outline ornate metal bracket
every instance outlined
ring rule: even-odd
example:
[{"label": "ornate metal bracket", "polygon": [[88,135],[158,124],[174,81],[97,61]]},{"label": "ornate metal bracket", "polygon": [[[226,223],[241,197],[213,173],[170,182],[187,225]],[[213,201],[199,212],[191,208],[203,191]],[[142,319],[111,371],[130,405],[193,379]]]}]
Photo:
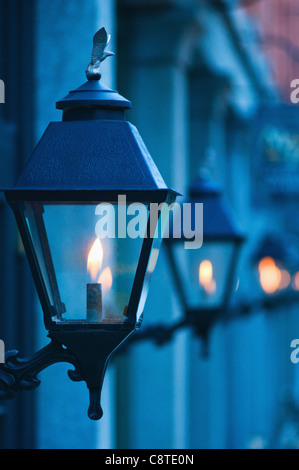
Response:
[{"label": "ornate metal bracket", "polygon": [[37,374],[52,364],[60,362],[67,362],[71,364],[75,367],[75,371],[69,371],[69,377],[73,380],[80,380],[79,366],[75,357],[69,350],[65,348],[55,339],[51,339],[50,343],[32,356],[28,358],[20,358],[18,351],[14,350],[10,351],[6,354],[6,362],[0,365],[0,400],[14,399],[18,392],[26,390],[32,390],[38,387],[40,382],[36,377]]},{"label": "ornate metal bracket", "polygon": [[82,330],[74,331],[52,331],[49,335],[51,342],[31,357],[27,358],[20,358],[18,351],[7,352],[5,364],[0,364],[0,400],[14,399],[18,392],[36,389],[41,382],[36,378],[37,374],[52,364],[60,362],[66,362],[74,365],[74,370],[68,370],[68,376],[73,381],[85,381],[89,392],[90,403],[88,410],[89,419],[96,420],[101,418],[103,414],[101,403],[101,391],[106,368],[111,356],[135,331],[96,331]]}]

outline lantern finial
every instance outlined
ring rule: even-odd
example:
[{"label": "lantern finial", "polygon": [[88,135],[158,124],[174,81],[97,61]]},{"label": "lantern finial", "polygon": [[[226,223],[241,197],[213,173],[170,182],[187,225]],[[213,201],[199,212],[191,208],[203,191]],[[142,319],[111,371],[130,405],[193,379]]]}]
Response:
[{"label": "lantern finial", "polygon": [[113,56],[114,54],[113,52],[105,51],[105,49],[109,42],[111,36],[107,34],[107,32],[103,26],[93,37],[93,48],[90,62],[86,70],[86,75],[88,80],[98,80],[101,78],[100,67],[100,63],[104,60],[109,56]]}]

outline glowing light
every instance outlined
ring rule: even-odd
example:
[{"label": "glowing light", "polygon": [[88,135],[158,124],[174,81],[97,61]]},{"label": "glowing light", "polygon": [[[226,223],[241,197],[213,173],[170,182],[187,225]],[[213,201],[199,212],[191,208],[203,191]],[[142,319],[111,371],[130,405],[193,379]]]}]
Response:
[{"label": "glowing light", "polygon": [[199,270],[199,282],[204,288],[205,292],[209,294],[213,294],[216,290],[216,283],[214,279],[213,278],[213,268],[212,263],[208,260],[204,260],[200,263]]},{"label": "glowing light", "polygon": [[260,273],[263,269],[268,268],[271,266],[276,266],[275,263],[274,259],[271,257],[264,257],[264,258],[260,260],[259,265],[259,271]]},{"label": "glowing light", "polygon": [[103,250],[101,242],[99,238],[97,238],[94,243],[89,253],[87,263],[87,270],[89,274],[91,281],[96,281],[100,273],[101,267],[102,269],[103,255]]},{"label": "glowing light", "polygon": [[284,269],[282,269],[281,272],[281,279],[279,287],[279,289],[283,290],[287,288],[290,284],[291,280],[291,277],[288,271]]},{"label": "glowing light", "polygon": [[213,278],[213,268],[212,264],[209,260],[205,260],[201,262],[199,268],[199,281],[201,285],[205,286],[209,284]]},{"label": "glowing light", "polygon": [[260,261],[259,265],[260,283],[263,290],[268,294],[272,294],[276,292],[280,287],[282,279],[282,274],[280,270],[276,265],[274,260],[270,257],[265,257]]},{"label": "glowing light", "polygon": [[216,281],[214,279],[210,279],[212,280],[208,284],[204,286],[205,290],[208,294],[212,294],[215,293],[216,289]]},{"label": "glowing light", "polygon": [[99,277],[97,282],[102,285],[102,290],[103,294],[108,291],[112,287],[113,279],[110,267],[106,267],[102,272]]},{"label": "glowing light", "polygon": [[293,277],[292,284],[293,289],[299,291],[299,271],[298,272],[297,271]]}]

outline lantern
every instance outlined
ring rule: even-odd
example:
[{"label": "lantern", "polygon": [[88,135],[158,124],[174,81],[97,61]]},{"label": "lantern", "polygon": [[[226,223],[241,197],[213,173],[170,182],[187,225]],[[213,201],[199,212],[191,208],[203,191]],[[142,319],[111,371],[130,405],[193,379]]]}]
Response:
[{"label": "lantern", "polygon": [[[169,239],[164,239],[171,270],[186,318],[186,322],[192,325],[196,333],[206,342],[212,325],[216,319],[228,306],[232,292],[236,285],[235,273],[241,245],[244,239],[244,235],[235,220],[228,204],[222,195],[220,189],[216,183],[205,177],[199,177],[189,190],[189,200],[182,205],[182,209],[178,216],[180,221],[174,217]],[[202,245],[194,249],[186,244],[190,239],[192,234],[184,231],[183,223],[184,213],[187,209],[191,216],[191,227],[202,234]],[[200,225],[195,223],[195,215],[202,203],[202,216]],[[176,233],[179,227],[183,237],[178,237]]]},{"label": "lantern", "polygon": [[125,112],[132,104],[116,92],[104,86],[100,80],[99,64],[111,53],[104,51],[109,38],[103,27],[94,37],[94,47],[87,73],[88,81],[57,102],[57,108],[63,111],[62,122],[51,122],[46,130],[14,188],[5,191],[6,198],[13,210],[36,286],[51,344],[30,360],[21,363],[14,354],[8,356],[6,363],[0,371],[0,387],[6,394],[38,385],[35,373],[53,362],[65,360],[75,365],[75,370],[68,373],[73,380],[85,380],[90,392],[89,418],[98,419],[102,416],[100,394],[105,370],[111,354],[132,335],[140,325],[149,282],[157,256],[161,239],[158,205],[171,204],[178,194],[166,186],[136,128],[125,120]]}]

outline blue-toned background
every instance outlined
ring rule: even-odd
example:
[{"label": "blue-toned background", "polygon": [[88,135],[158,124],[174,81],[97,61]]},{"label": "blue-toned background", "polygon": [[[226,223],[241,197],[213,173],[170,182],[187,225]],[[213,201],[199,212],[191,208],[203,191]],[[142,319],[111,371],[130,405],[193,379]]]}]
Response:
[{"label": "blue-toned background", "polygon": [[[61,120],[61,112],[55,109],[55,102],[85,81],[85,70],[90,58],[93,34],[103,25],[112,36],[109,48],[117,54],[103,63],[103,81],[133,102],[133,109],[127,113],[128,120],[136,125],[167,184],[184,194],[200,170],[205,166],[220,184],[247,236],[239,264],[239,286],[231,302],[250,302],[263,295],[253,257],[265,235],[280,235],[283,246],[294,247],[294,264],[299,251],[298,195],[299,183],[298,137],[299,109],[290,99],[292,80],[299,77],[296,49],[299,45],[298,12],[293,1],[258,0],[254,2],[231,0],[0,0],[0,77],[5,83],[5,104],[0,104],[0,187],[9,187],[15,180],[50,121]],[[284,447],[299,448],[299,365],[290,362],[290,342],[299,336],[299,303],[273,303],[267,310],[257,307],[237,319],[217,323],[211,333],[208,358],[201,356],[201,341],[187,328],[178,331],[170,342],[159,348],[151,341],[140,342],[113,359],[106,374],[103,393],[104,418],[96,423],[87,418],[88,394],[85,383],[72,383],[67,376],[68,364],[53,365],[40,374],[41,384],[38,389],[0,406],[0,448],[130,448],[275,448]],[[37,297],[11,212],[0,196],[0,336],[8,349],[19,349],[22,355],[29,355],[48,342]],[[180,319],[183,313],[163,248],[152,279],[144,314],[144,328],[160,322],[169,324]]]}]

